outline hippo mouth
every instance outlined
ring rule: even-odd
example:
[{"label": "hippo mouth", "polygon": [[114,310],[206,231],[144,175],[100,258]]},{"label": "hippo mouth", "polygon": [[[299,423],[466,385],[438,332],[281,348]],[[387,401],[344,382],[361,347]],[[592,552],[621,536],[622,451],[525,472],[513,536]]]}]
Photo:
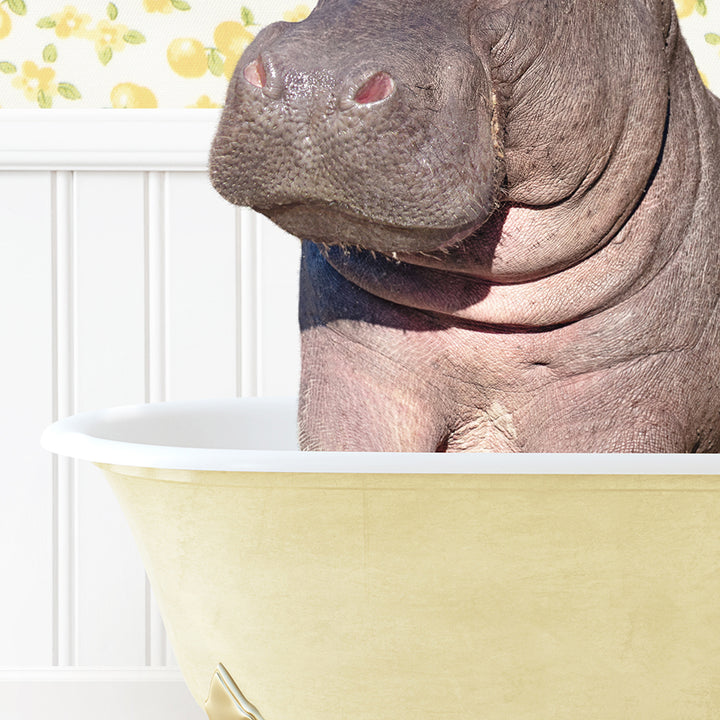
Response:
[{"label": "hippo mouth", "polygon": [[394,224],[360,214],[339,204],[319,202],[283,204],[269,208],[255,208],[289,233],[321,245],[354,247],[391,255],[398,253],[425,253],[447,249],[461,242],[485,223],[491,213],[486,213],[469,221],[461,222],[443,227],[409,226]]}]

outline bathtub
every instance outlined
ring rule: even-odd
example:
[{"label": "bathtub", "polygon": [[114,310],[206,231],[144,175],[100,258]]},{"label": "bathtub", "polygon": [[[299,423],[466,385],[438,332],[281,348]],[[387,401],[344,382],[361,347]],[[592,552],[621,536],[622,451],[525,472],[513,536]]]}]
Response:
[{"label": "bathtub", "polygon": [[143,559],[181,669],[193,696],[212,720],[468,720],[643,720],[701,720],[720,717],[720,467],[719,456],[414,454],[302,453],[296,450],[295,401],[288,399],[231,400],[150,404],[82,414],[54,424],[42,436],[45,449],[96,463],[104,470],[126,514]]}]

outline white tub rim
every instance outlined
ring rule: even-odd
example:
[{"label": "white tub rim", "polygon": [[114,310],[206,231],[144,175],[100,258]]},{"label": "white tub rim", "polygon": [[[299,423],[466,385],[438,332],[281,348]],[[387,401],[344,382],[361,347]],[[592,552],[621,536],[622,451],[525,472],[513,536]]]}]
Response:
[{"label": "white tub rim", "polygon": [[276,412],[294,418],[297,398],[265,398],[229,398],[151,403],[119,406],[83,412],[58,421],[46,428],[41,439],[42,447],[55,454],[104,465],[197,471],[354,474],[363,473],[398,474],[456,474],[467,475],[506,474],[601,475],[605,474],[638,475],[720,475],[720,454],[689,454],[473,453],[449,453],[308,452],[295,449],[246,449],[129,442],[110,437],[120,424],[134,418],[158,420],[175,416],[197,417],[203,413],[226,413],[241,409]]}]

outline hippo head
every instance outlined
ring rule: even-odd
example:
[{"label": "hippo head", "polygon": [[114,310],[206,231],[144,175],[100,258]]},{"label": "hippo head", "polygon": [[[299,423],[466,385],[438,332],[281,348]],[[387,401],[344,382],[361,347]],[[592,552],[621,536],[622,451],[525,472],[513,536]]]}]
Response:
[{"label": "hippo head", "polygon": [[494,100],[487,73],[457,15],[433,4],[366,2],[323,0],[305,21],[295,24],[280,22],[265,28],[243,54],[232,79],[211,159],[211,178],[216,189],[230,202],[254,208],[294,235],[321,243],[357,245],[383,252],[433,250],[455,241],[480,225],[494,208],[500,164],[493,137]]},{"label": "hippo head", "polygon": [[[464,243],[463,270],[500,283],[524,281],[572,265],[597,250],[625,220],[644,192],[658,157],[667,104],[666,59],[672,11],[666,0],[547,0],[321,0],[309,17],[300,23],[275,23],[262,30],[238,62],[211,153],[211,183],[231,203],[254,208],[294,235],[327,246],[352,246],[402,258],[436,253],[444,258]],[[509,205],[548,209],[530,233],[524,228],[492,233]],[[472,258],[465,250],[476,238],[478,250]]]}]

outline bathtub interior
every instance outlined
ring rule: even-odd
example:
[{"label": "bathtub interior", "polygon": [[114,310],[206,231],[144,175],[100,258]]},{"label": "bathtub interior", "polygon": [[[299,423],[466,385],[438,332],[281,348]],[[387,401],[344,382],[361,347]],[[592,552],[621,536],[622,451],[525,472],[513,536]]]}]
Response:
[{"label": "bathtub interior", "polygon": [[240,403],[236,398],[214,400],[151,404],[116,408],[89,414],[87,426],[78,430],[109,441],[182,448],[281,451],[293,451],[298,449],[297,425],[297,399],[289,398],[243,398]]}]

